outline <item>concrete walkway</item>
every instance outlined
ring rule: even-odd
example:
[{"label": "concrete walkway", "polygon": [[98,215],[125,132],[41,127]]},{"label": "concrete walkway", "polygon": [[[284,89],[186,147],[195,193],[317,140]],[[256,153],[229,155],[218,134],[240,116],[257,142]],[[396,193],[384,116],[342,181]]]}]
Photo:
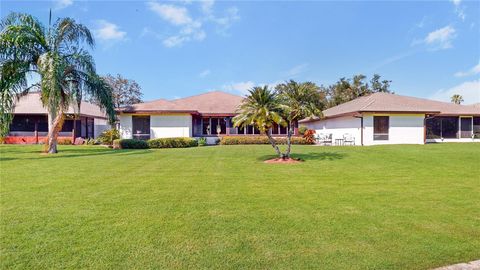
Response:
[{"label": "concrete walkway", "polygon": [[472,261],[468,263],[461,263],[453,265],[442,267],[434,269],[432,270],[480,270],[480,260],[475,260],[477,261]]}]

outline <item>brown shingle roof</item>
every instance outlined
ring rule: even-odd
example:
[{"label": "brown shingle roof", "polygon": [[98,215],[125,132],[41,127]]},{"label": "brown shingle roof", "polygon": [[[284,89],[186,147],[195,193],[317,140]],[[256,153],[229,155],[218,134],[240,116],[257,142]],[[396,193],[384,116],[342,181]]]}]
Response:
[{"label": "brown shingle roof", "polygon": [[[14,114],[48,114],[47,109],[43,105],[41,101],[39,92],[33,92],[21,97],[15,103]],[[106,118],[105,112],[97,105],[82,101],[80,111],[80,115],[93,117],[98,118]],[[70,106],[66,113],[71,114],[75,113],[73,106]]]},{"label": "brown shingle roof", "polygon": [[188,97],[172,100],[161,99],[149,102],[135,104],[131,106],[123,108],[119,111],[126,112],[197,112],[203,114],[234,114],[237,108],[243,99],[243,97],[219,91],[214,91]]},{"label": "brown shingle roof", "polygon": [[[329,118],[345,115],[364,112],[380,112],[427,113],[445,115],[480,115],[480,107],[468,105],[459,105],[447,102],[443,102],[420,98],[397,95],[398,94],[380,93],[375,93],[370,95],[361,97],[328,109],[323,111],[324,117]],[[301,121],[314,120],[312,119],[305,119]]]}]

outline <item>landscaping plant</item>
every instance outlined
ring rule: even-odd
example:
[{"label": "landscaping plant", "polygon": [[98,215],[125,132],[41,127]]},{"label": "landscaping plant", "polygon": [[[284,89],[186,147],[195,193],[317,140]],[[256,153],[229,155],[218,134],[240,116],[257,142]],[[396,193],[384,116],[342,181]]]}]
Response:
[{"label": "landscaping plant", "polygon": [[116,129],[110,129],[102,132],[97,139],[98,142],[105,145],[112,145],[114,140],[119,139],[120,137],[119,131]]},{"label": "landscaping plant", "polygon": [[316,134],[315,130],[307,129],[303,134],[303,138],[310,144],[315,144],[315,132]]}]

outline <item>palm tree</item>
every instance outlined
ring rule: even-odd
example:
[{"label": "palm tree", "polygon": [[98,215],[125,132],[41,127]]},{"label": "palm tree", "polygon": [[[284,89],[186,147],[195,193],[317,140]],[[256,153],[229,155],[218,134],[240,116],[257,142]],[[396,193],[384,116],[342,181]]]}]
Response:
[{"label": "palm tree", "polygon": [[37,19],[31,15],[18,13],[11,13],[1,22],[0,45],[0,62],[1,66],[0,91],[1,96],[0,100],[2,107],[0,111],[1,127],[2,133],[8,132],[8,127],[11,122],[14,98],[23,93],[28,92],[31,88],[27,88],[27,76],[33,73],[39,74],[40,82],[34,85],[40,87],[42,104],[48,109],[49,132],[45,152],[52,153],[57,153],[57,138],[65,118],[64,112],[73,104],[79,106],[83,93],[95,98],[100,106],[105,109],[112,123],[115,115],[112,99],[112,89],[101,77],[97,75],[93,58],[84,47],[94,48],[94,40],[88,28],[70,18],[61,18],[47,28]]},{"label": "palm tree", "polygon": [[319,117],[322,116],[322,110],[325,106],[320,88],[315,84],[311,82],[298,83],[292,80],[276,86],[276,90],[279,96],[280,102],[282,105],[282,117],[288,122],[287,137],[287,149],[285,155],[286,158],[290,158],[291,146],[291,137],[294,132],[294,124],[300,120],[309,117],[315,116]]},{"label": "palm tree", "polygon": [[456,104],[460,104],[464,101],[462,96],[458,94],[454,94],[451,98],[451,102],[452,102]]},{"label": "palm tree", "polygon": [[286,125],[286,123],[280,115],[281,109],[281,105],[275,93],[269,90],[268,86],[264,86],[262,87],[254,87],[249,91],[249,95],[244,99],[239,107],[237,115],[233,118],[234,126],[237,127],[241,126],[245,127],[249,125],[255,125],[261,132],[266,134],[272,146],[279,157],[283,157],[283,156],[271,133],[271,129],[275,124]]}]

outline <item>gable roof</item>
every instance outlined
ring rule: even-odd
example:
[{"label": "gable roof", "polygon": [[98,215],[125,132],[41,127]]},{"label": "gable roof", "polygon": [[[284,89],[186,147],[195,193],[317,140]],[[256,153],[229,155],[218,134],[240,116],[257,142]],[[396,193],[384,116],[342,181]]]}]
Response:
[{"label": "gable roof", "polygon": [[[436,101],[422,98],[411,97],[387,93],[375,93],[370,95],[364,96],[328,109],[324,110],[323,114],[325,118],[330,118],[359,113],[368,112],[408,113],[418,113],[446,115],[480,115],[480,107],[475,105],[460,105],[452,103]],[[313,119],[305,119],[301,121],[309,121],[319,119],[314,117]]]},{"label": "gable roof", "polygon": [[[32,92],[20,97],[15,103],[14,114],[48,114],[47,108],[44,107],[41,101],[41,97],[39,92]],[[97,105],[82,101],[80,109],[80,115],[85,116],[97,118],[107,118],[105,112]],[[64,113],[71,114],[75,113],[73,106],[70,106],[68,110]]]},{"label": "gable roof", "polygon": [[193,96],[171,100],[161,99],[143,103],[134,104],[120,109],[121,112],[129,113],[142,112],[185,112],[205,114],[234,114],[242,101],[243,97],[236,95],[219,91],[214,91]]}]

